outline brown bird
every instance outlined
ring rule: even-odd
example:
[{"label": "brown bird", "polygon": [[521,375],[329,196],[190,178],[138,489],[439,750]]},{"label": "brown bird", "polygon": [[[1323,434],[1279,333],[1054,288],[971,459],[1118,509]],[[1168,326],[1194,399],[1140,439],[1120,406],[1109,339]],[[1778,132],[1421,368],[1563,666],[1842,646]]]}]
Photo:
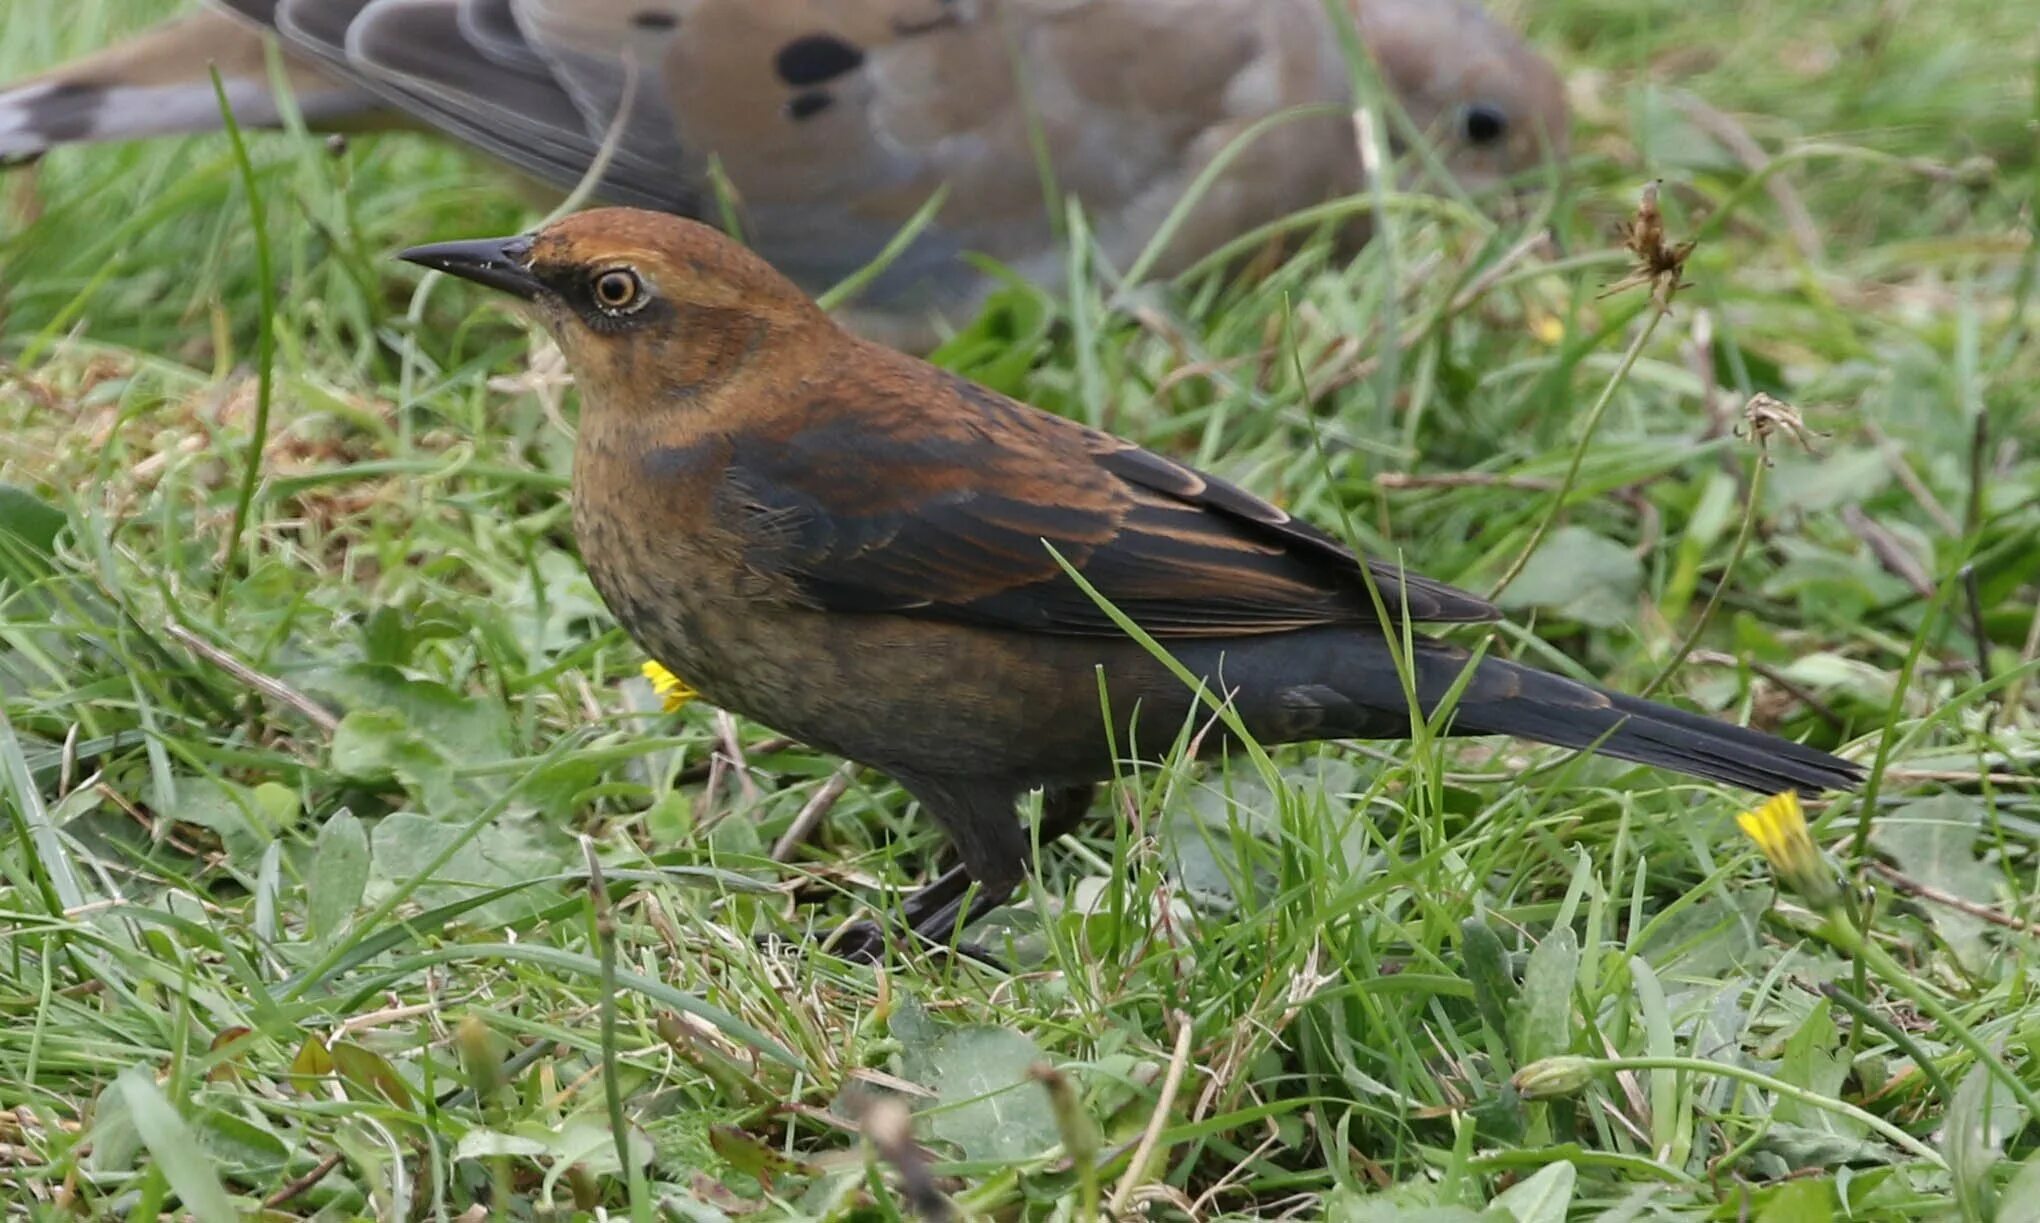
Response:
[{"label": "brown bird", "polygon": [[[938,941],[954,928],[970,882],[978,887],[966,918],[1004,900],[1021,879],[1028,847],[1014,805],[1030,789],[1044,789],[1043,844],[1071,830],[1114,767],[1111,744],[1145,760],[1166,754],[1190,719],[1209,719],[1196,694],[1130,636],[1060,567],[1058,556],[1207,685],[1262,743],[1409,736],[1412,716],[1369,579],[1399,640],[1402,622],[1489,622],[1500,613],[1482,598],[1356,555],[1333,537],[1231,484],[847,333],[766,263],[711,229],[667,215],[615,208],[574,215],[531,236],[418,246],[401,258],[502,290],[531,304],[562,347],[582,393],[573,485],[574,526],[592,579],[610,609],[649,653],[719,706],[894,777],[946,831],[963,865],[906,902],[913,930]],[[1408,661],[1427,716],[1471,664],[1449,733],[1512,735],[1658,766],[1763,792],[1851,787],[1861,774],[1851,762],[1753,730],[1607,691],[1416,634]],[[846,949],[871,955],[879,932],[860,926]],[[1108,688],[1112,722],[1100,711],[1099,669]]]},{"label": "brown bird", "polygon": [[[1324,0],[221,0],[228,13],[201,12],[79,63],[0,91],[0,161],[33,157],[55,144],[216,127],[220,123],[207,64],[217,62],[244,125],[277,122],[261,38],[276,34],[298,105],[312,126],[363,126],[400,118],[439,129],[561,189],[576,186],[614,135],[597,194],[610,201],[700,217],[721,215],[710,167],[727,176],[748,243],[810,292],[822,292],[876,258],[940,187],[948,192],[938,215],[859,297],[851,316],[863,332],[913,347],[929,343],[931,317],[966,318],[995,281],[961,256],[985,253],[1052,289],[1067,270],[1048,187],[1081,200],[1106,258],[1122,272],[1134,264],[1202,173],[1218,170],[1150,270],[1167,277],[1249,230],[1364,185],[1352,121],[1352,70]],[[1473,191],[1531,169],[1566,145],[1566,107],[1558,77],[1540,56],[1468,0],[1349,0],[1355,25],[1388,90],[1458,183]],[[1222,168],[1215,159],[1270,116],[1310,107],[1317,111],[1264,128]]]}]

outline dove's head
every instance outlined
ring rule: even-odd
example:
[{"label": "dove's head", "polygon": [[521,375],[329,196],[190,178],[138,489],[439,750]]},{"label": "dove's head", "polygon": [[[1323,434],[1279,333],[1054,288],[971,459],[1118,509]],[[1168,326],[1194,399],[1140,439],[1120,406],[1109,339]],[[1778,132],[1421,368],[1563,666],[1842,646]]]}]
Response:
[{"label": "dove's head", "polygon": [[1535,169],[1547,160],[1562,160],[1567,146],[1568,110],[1562,81],[1550,63],[1507,27],[1467,0],[1354,0],[1359,32],[1408,117],[1428,138],[1457,182],[1473,191]]},{"label": "dove's head", "polygon": [[589,403],[625,397],[635,403],[692,398],[724,381],[764,348],[828,320],[801,290],[741,245],[708,226],[672,215],[626,208],[603,208],[570,215],[530,235],[439,243],[403,251],[403,259],[509,293],[531,305],[559,343]]}]

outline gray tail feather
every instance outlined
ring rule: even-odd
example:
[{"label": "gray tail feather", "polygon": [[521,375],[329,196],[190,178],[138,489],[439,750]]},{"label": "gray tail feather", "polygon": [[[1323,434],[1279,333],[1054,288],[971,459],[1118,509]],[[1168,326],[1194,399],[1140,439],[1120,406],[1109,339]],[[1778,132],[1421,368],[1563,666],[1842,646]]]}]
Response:
[{"label": "gray tail feather", "polygon": [[[259,34],[231,18],[205,11],[171,22],[97,54],[0,89],[0,164],[30,161],[61,145],[220,130],[223,124],[208,65],[217,62],[237,123],[254,128],[279,125],[282,110],[272,91]],[[329,79],[286,61],[296,103],[308,122],[318,125],[338,123],[381,110],[380,100],[359,87]]]}]

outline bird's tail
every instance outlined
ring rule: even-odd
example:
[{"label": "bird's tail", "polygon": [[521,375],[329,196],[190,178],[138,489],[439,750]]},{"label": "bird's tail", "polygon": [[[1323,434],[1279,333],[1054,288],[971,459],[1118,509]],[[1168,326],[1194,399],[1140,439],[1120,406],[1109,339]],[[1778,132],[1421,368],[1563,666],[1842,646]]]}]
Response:
[{"label": "bird's tail", "polygon": [[[1619,694],[1501,659],[1485,658],[1466,685],[1454,710],[1450,728],[1453,734],[1502,734],[1601,754],[1769,794],[1793,789],[1810,794],[1855,787],[1864,777],[1861,767],[1828,753],[1766,733],[1644,699]],[[1468,655],[1454,647],[1420,640],[1415,661],[1418,689],[1427,707],[1441,699],[1464,668]]]},{"label": "bird's tail", "polygon": [[[256,26],[224,13],[200,11],[153,28],[133,39],[32,78],[0,88],[0,164],[32,160],[58,145],[220,129],[222,121],[208,66],[217,65],[237,122],[248,127],[278,126],[281,108],[272,91],[263,34]],[[347,126],[382,109],[373,94],[335,79],[302,61],[287,55],[282,62],[294,99],[307,122],[320,126]]]}]

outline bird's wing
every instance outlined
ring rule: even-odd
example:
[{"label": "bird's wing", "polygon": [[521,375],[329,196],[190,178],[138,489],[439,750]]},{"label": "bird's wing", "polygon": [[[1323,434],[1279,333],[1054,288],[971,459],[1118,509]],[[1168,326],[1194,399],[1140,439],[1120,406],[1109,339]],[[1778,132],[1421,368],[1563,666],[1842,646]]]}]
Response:
[{"label": "bird's wing", "polygon": [[[1072,635],[1117,635],[1117,625],[1056,563],[1051,547],[1118,609],[1157,637],[1237,636],[1336,623],[1379,624],[1359,558],[1330,536],[1239,488],[1127,443],[941,374],[877,412],[798,411],[730,438],[714,513],[745,545],[746,562],[762,574],[785,580],[811,605],[835,611],[910,614],[999,627]],[[1478,597],[1375,560],[1364,563],[1392,617],[1438,622],[1485,621],[1500,613]]]}]

